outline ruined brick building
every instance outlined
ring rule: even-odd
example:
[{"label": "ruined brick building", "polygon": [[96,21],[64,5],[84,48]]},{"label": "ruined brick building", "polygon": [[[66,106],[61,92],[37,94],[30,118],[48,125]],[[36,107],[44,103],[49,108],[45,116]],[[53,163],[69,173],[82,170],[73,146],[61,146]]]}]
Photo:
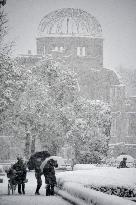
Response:
[{"label": "ruined brick building", "polygon": [[121,83],[119,78],[116,73],[112,70],[103,67],[103,41],[102,30],[101,26],[95,17],[85,11],[78,9],[68,8],[64,8],[52,12],[45,16],[41,21],[38,28],[37,45],[37,54],[44,56],[50,54],[54,57],[63,57],[67,64],[77,73],[80,89],[80,94],[85,97],[92,99],[98,99],[110,103],[112,110],[112,119],[111,138],[110,145],[111,151],[111,155],[116,156],[122,153],[126,153],[129,154],[135,158],[136,154],[136,98],[132,97],[128,98],[125,92],[125,86]]}]

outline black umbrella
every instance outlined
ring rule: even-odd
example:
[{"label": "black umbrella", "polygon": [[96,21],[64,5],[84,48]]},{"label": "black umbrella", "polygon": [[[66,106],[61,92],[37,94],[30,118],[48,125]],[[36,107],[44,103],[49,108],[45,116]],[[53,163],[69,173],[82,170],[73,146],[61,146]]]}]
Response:
[{"label": "black umbrella", "polygon": [[43,161],[48,157],[50,157],[50,153],[47,151],[39,151],[41,152],[37,152],[32,155],[31,156],[27,164],[29,170],[33,170],[35,167],[36,161],[39,157],[40,158],[42,162]]}]

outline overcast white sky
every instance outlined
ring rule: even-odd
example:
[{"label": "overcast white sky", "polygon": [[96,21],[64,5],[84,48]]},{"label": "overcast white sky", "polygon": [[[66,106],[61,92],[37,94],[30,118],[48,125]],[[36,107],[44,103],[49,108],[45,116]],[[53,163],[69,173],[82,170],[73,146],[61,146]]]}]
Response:
[{"label": "overcast white sky", "polygon": [[104,43],[104,66],[108,68],[114,68],[120,65],[127,67],[132,67],[136,68],[136,0],[7,0],[7,5],[6,3],[5,9],[8,14],[9,20],[10,34],[8,38],[16,41],[16,46],[14,50],[14,54],[27,53],[28,49],[31,49],[34,55],[36,52],[36,34],[38,25],[41,19],[50,12],[59,8],[65,8],[69,7],[78,8],[85,10],[95,16],[100,23],[102,27],[103,31]]}]

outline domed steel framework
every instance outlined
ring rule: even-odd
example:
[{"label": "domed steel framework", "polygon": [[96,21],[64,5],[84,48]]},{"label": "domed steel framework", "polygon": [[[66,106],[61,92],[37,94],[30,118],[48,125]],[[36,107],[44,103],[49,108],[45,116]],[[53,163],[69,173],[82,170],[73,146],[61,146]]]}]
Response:
[{"label": "domed steel framework", "polygon": [[88,36],[98,38],[96,37],[101,38],[102,36],[102,31],[101,26],[95,17],[85,11],[84,11],[80,9],[68,8],[64,8],[52,12],[45,16],[41,21],[38,28],[38,36],[55,35],[67,35]]}]

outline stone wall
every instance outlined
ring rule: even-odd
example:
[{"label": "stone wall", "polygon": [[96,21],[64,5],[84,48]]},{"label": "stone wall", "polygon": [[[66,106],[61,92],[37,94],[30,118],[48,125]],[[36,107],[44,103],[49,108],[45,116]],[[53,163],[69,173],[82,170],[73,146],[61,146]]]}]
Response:
[{"label": "stone wall", "polygon": [[[80,68],[86,70],[87,70],[91,68],[97,69],[101,69],[103,66],[103,39],[99,38],[81,37],[65,37],[62,36],[58,37],[49,37],[37,38],[37,54],[44,55],[49,54],[53,52],[63,53],[66,57],[67,56],[71,55],[71,60],[72,64],[75,69],[76,73]],[[82,56],[78,56],[79,52],[81,55]],[[78,47],[80,47],[80,48],[77,52]],[[56,52],[55,50],[56,47]],[[58,47],[58,52],[57,50]],[[85,51],[84,49],[85,47]],[[80,53],[79,51],[80,49]]]}]

